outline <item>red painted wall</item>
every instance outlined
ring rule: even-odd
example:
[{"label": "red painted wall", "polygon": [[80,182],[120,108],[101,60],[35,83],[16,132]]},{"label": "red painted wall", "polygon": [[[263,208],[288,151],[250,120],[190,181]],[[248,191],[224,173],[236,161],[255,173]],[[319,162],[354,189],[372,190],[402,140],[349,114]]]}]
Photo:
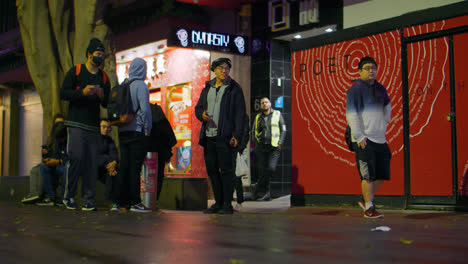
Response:
[{"label": "red painted wall", "polygon": [[[389,124],[386,137],[393,154],[391,166],[391,180],[382,186],[378,194],[387,195],[404,195],[404,175],[402,110],[401,41],[400,30],[393,31],[292,53],[293,105],[293,154],[293,182],[292,193],[297,194],[361,194],[359,176],[356,169],[354,153],[348,151],[343,135],[347,124],[345,118],[346,92],[352,84],[352,80],[359,78],[357,67],[360,58],[364,56],[373,56],[378,64],[378,79],[388,90],[392,104],[392,120]],[[452,161],[450,125],[446,118],[450,110],[448,51],[448,37],[408,45],[410,127],[411,163],[411,194],[416,195],[452,195]],[[468,40],[466,34],[455,36],[455,61],[457,93],[459,185],[468,159],[468,140],[463,132],[468,129],[466,100],[465,82]],[[460,17],[405,29],[405,36],[409,36],[442,30],[468,24],[468,16]]]},{"label": "red painted wall", "polygon": [[400,39],[398,30],[369,37],[329,45],[293,53],[292,59],[293,81],[293,165],[297,172],[293,177],[292,193],[321,194],[360,194],[360,182],[355,163],[354,153],[349,151],[344,140],[344,132],[347,125],[345,116],[346,102],[346,92],[352,84],[352,80],[359,78],[357,66],[360,58],[367,55],[374,57],[378,64],[378,79],[387,89],[392,102],[392,120],[388,127],[387,139],[393,154],[392,167],[392,181],[381,188],[381,194],[403,194],[404,188],[403,175],[402,128],[401,71],[400,66],[401,62],[399,45]]}]

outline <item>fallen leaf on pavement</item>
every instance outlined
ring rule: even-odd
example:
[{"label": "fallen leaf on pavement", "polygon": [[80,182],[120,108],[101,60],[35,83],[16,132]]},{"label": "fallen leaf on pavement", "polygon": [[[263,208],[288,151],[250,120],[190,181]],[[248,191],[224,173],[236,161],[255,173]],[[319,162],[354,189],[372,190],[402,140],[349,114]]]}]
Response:
[{"label": "fallen leaf on pavement", "polygon": [[413,240],[406,240],[402,238],[400,238],[401,243],[404,244],[408,245],[413,243]]}]

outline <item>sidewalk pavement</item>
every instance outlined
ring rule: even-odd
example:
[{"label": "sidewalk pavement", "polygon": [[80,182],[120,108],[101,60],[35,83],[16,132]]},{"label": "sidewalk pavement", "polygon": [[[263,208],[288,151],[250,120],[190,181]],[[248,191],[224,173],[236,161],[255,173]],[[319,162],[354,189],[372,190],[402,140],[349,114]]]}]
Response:
[{"label": "sidewalk pavement", "polygon": [[[372,220],[364,219],[362,210],[357,208],[342,208],[290,207],[288,196],[268,202],[245,202],[241,211],[231,215],[206,215],[199,211],[179,211],[165,210],[149,213],[128,213],[109,212],[105,207],[96,212],[71,211],[60,207],[43,207],[13,203],[0,203],[0,263],[155,263],[226,263],[230,264],[273,263],[467,263],[468,249],[468,214],[453,212],[387,210],[378,210],[386,215],[384,219]],[[371,230],[382,226],[390,228],[388,232]]]}]

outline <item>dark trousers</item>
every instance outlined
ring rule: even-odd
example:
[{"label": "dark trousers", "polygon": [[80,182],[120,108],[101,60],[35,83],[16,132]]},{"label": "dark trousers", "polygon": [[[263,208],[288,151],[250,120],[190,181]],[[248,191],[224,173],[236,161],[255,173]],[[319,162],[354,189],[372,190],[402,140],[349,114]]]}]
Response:
[{"label": "dark trousers", "polygon": [[102,164],[104,165],[100,165],[98,171],[99,171],[98,176],[98,180],[104,184],[105,186],[105,192],[104,196],[106,200],[114,202],[113,197],[113,193],[115,193],[118,187],[117,185],[117,181],[115,180],[118,176],[119,175],[110,176],[107,171],[106,166],[108,164]]},{"label": "dark trousers", "polygon": [[113,203],[133,205],[141,203],[140,190],[140,175],[142,166],[147,152],[145,135],[141,132],[131,131],[127,131],[119,133],[120,145],[120,152],[121,158],[118,173],[113,180],[117,181],[113,186],[118,186],[115,191],[112,192],[111,199]]},{"label": "dark trousers", "polygon": [[56,198],[56,191],[57,187],[61,182],[61,187],[60,196],[64,197],[63,196],[65,189],[65,172],[64,174],[65,167],[64,165],[48,166],[40,163],[40,173],[42,177],[43,188],[45,193],[48,198],[52,199],[52,200]]},{"label": "dark trousers", "polygon": [[234,172],[232,164],[232,161],[234,153],[233,149],[228,144],[229,140],[212,137],[207,137],[207,144],[204,150],[204,155],[207,172],[212,186],[216,205],[221,206],[226,206],[230,207],[231,205],[233,193],[233,182]]},{"label": "dark trousers", "polygon": [[100,136],[97,131],[95,132],[73,127],[68,127],[67,130],[68,135],[67,150],[69,160],[66,165],[65,172],[65,177],[66,181],[64,198],[66,199],[75,198],[77,186],[80,176],[82,177],[82,198],[83,204],[92,203],[95,195],[98,170],[98,165],[97,156]]},{"label": "dark trousers", "polygon": [[242,177],[239,177],[235,175],[235,171],[237,160],[237,153],[234,153],[233,156],[233,168],[234,172],[233,175],[234,175],[233,180],[233,187],[235,188],[236,194],[236,199],[239,204],[244,202],[243,188],[242,181]]},{"label": "dark trousers", "polygon": [[270,181],[276,169],[277,164],[280,156],[280,151],[277,147],[273,147],[270,145],[258,144],[255,149],[255,159],[259,177],[254,194],[258,194],[259,191],[263,191],[266,193],[270,191]]},{"label": "dark trousers", "polygon": [[164,160],[158,156],[158,163],[157,180],[157,200],[159,200],[160,195],[162,188],[164,178],[165,160]]}]

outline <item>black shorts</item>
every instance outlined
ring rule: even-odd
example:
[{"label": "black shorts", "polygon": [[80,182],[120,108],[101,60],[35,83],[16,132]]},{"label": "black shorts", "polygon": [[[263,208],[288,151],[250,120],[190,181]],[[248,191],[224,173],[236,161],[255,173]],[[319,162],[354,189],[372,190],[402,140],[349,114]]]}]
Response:
[{"label": "black shorts", "polygon": [[365,179],[370,181],[381,180],[390,180],[390,162],[392,155],[387,143],[380,144],[367,140],[367,146],[363,149],[358,147],[356,143],[353,143],[356,150],[356,164],[360,175],[361,181]]}]

